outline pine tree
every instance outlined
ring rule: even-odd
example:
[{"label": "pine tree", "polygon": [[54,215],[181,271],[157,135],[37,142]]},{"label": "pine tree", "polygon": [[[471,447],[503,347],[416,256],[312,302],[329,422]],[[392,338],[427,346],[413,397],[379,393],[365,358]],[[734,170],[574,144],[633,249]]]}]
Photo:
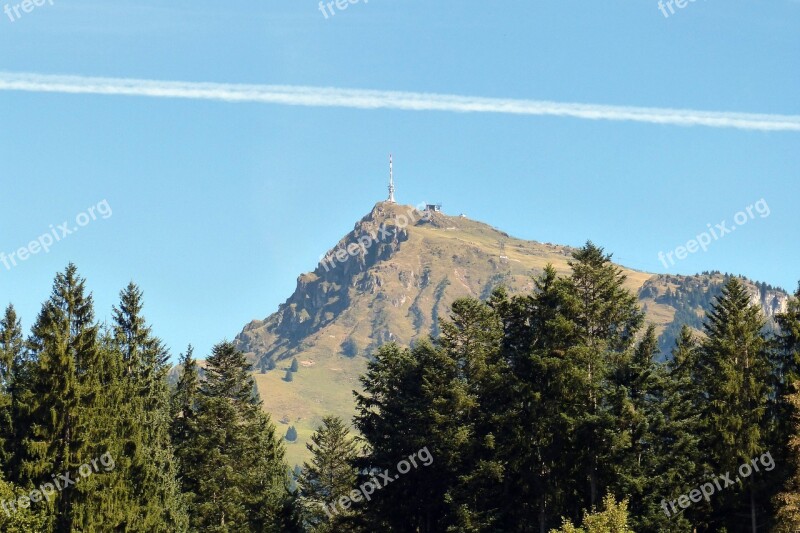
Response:
[{"label": "pine tree", "polygon": [[776,429],[773,441],[778,444],[776,452],[778,464],[788,464],[792,467],[789,471],[782,492],[776,496],[775,501],[777,508],[777,531],[784,533],[794,532],[800,529],[800,284],[794,296],[789,302],[786,312],[776,317],[780,330],[774,365],[776,399],[773,413]]},{"label": "pine tree", "polygon": [[289,478],[288,467],[285,460],[285,448],[277,435],[277,431],[268,414],[259,410],[256,414],[243,452],[243,458],[249,466],[249,475],[246,480],[246,506],[251,531],[259,532],[290,533],[294,531],[301,531],[299,513],[296,509],[298,504],[292,495],[288,493]]},{"label": "pine tree", "polygon": [[167,377],[169,356],[160,339],[153,335],[142,314],[142,291],[131,282],[120,294],[120,306],[113,309],[113,329],[115,346],[122,355],[126,403],[124,413],[127,447],[131,452],[129,457],[130,483],[137,505],[131,507],[130,527],[136,530],[159,531],[184,531],[188,523],[177,479],[178,472],[170,437],[170,409]]},{"label": "pine tree", "polygon": [[589,242],[575,253],[571,262],[572,274],[568,280],[563,315],[571,325],[567,329],[575,338],[566,349],[565,356],[573,368],[567,372],[575,376],[573,387],[584,395],[579,400],[581,407],[574,416],[573,424],[577,442],[577,456],[573,458],[573,463],[583,466],[588,485],[585,491],[588,507],[599,504],[599,495],[603,493],[614,478],[612,458],[615,444],[612,440],[616,421],[610,408],[613,391],[610,387],[610,376],[617,366],[625,361],[643,321],[643,316],[636,303],[636,298],[624,287],[625,277],[602,249]]},{"label": "pine tree", "polygon": [[232,342],[222,342],[214,347],[207,361],[205,379],[200,384],[196,410],[196,427],[202,429],[196,432],[181,454],[191,457],[191,463],[182,466],[187,472],[187,476],[196,487],[189,511],[192,529],[215,532],[238,531],[280,531],[286,524],[281,521],[285,516],[285,503],[289,497],[287,490],[287,467],[283,461],[283,452],[276,440],[274,426],[261,411],[261,400],[253,394],[254,384],[251,374],[252,367]]},{"label": "pine tree", "polygon": [[356,408],[355,425],[365,438],[369,452],[358,464],[360,471],[366,473],[359,482],[367,482],[372,475],[385,471],[393,472],[398,462],[426,447],[434,459],[430,466],[414,469],[395,482],[382,487],[363,506],[364,527],[369,530],[385,528],[426,533],[443,530],[458,521],[458,514],[454,508],[458,503],[447,493],[457,484],[459,476],[467,472],[463,468],[464,447],[469,444],[470,430],[463,417],[468,405],[463,384],[457,378],[459,370],[456,363],[444,350],[426,341],[420,341],[410,350],[404,350],[392,344],[381,346],[375,360],[368,363],[368,371],[362,378],[364,393],[356,393]]},{"label": "pine tree", "polygon": [[0,323],[0,472],[8,468],[16,443],[14,437],[15,431],[12,418],[15,365],[22,361],[24,345],[20,321],[17,316],[13,306],[9,304]]},{"label": "pine tree", "polygon": [[284,381],[288,382],[292,382],[293,380],[293,373],[291,370],[287,370],[284,379]]},{"label": "pine tree", "polygon": [[291,363],[290,370],[292,372],[297,372],[299,368],[299,366],[298,362],[296,358],[293,358]]},{"label": "pine tree", "polygon": [[[710,464],[717,473],[736,473],[738,466],[765,452],[766,432],[766,411],[768,396],[769,364],[766,340],[762,332],[765,322],[759,307],[750,304],[750,297],[738,278],[730,278],[707,316],[705,330],[707,337],[702,343],[698,363],[701,370],[701,387],[707,398],[703,412],[706,425],[702,447],[710,453]],[[735,524],[732,518],[738,512],[740,506],[749,510],[752,531],[757,529],[758,515],[764,504],[759,494],[760,478],[754,475],[742,480],[742,486],[747,488],[750,497],[744,498],[740,491],[732,489],[716,498],[719,523]]]},{"label": "pine tree", "polygon": [[[31,393],[36,402],[30,406],[29,418],[25,421],[28,427],[21,439],[20,481],[25,485],[34,484],[56,472],[75,471],[80,465],[83,448],[80,433],[83,423],[80,419],[81,389],[77,370],[98,348],[97,330],[94,321],[91,296],[85,295],[85,281],[79,278],[75,266],[70,264],[64,273],[57,274],[51,297],[44,305],[32,329],[33,333],[30,343],[36,364]],[[75,491],[67,489],[57,496],[55,507],[55,530],[68,532],[73,528]]]},{"label": "pine tree", "polygon": [[327,416],[322,419],[322,424],[311,437],[311,442],[305,445],[312,454],[311,462],[304,463],[302,472],[298,480],[304,525],[311,531],[318,533],[336,532],[341,528],[336,518],[338,513],[347,514],[346,510],[338,508],[332,510],[341,497],[349,497],[351,492],[356,486],[356,472],[354,462],[358,454],[357,446],[348,429],[339,417]]},{"label": "pine tree", "polygon": [[[115,421],[120,405],[119,365],[114,352],[100,341],[98,328],[94,321],[92,297],[85,292],[85,280],[78,276],[76,267],[70,264],[63,273],[57,274],[50,299],[44,305],[33,327],[29,342],[33,363],[29,376],[20,384],[28,389],[18,391],[20,402],[15,422],[20,428],[17,474],[23,486],[35,485],[55,475],[67,472],[76,473],[81,465],[108,453],[119,456],[117,444],[114,440],[118,427]],[[119,473],[94,474],[82,483],[68,487],[55,495],[52,526],[57,531],[114,529],[124,524],[127,503]]]},{"label": "pine tree", "polygon": [[658,350],[658,343],[654,328],[651,324],[629,358],[625,357],[615,366],[612,378],[612,411],[616,420],[616,430],[612,438],[612,452],[611,461],[618,474],[611,484],[617,493],[625,495],[630,501],[634,525],[641,530],[668,530],[669,522],[664,515],[660,505],[664,487],[653,474],[664,460],[663,450],[659,449],[656,434],[658,427],[663,421],[663,401],[666,385],[666,370],[654,360]]},{"label": "pine tree", "polygon": [[293,426],[289,426],[286,433],[285,438],[288,441],[292,442],[296,441],[298,436],[297,433],[296,428]]},{"label": "pine tree", "polygon": [[[539,278],[534,280],[535,292],[531,295],[518,295],[509,300],[498,290],[489,301],[502,317],[504,331],[502,354],[497,370],[506,385],[487,396],[506,397],[507,407],[500,410],[498,437],[496,445],[497,461],[504,466],[504,489],[499,499],[503,501],[497,526],[510,530],[522,529],[521,524],[538,524],[539,531],[543,532],[553,525],[572,503],[576,491],[574,465],[564,459],[565,453],[574,448],[570,422],[577,415],[567,408],[578,404],[567,360],[563,357],[567,346],[575,341],[574,326],[563,317],[567,286],[564,280],[558,278],[552,265],[547,265]],[[482,409],[491,410],[496,403],[488,398],[482,402]]]},{"label": "pine tree", "polygon": [[795,533],[800,530],[800,379],[794,384],[794,392],[788,398],[794,413],[792,421],[793,425],[793,432],[789,441],[789,449],[791,453],[791,475],[784,491],[777,495],[774,502],[777,504],[776,533]]},{"label": "pine tree", "polygon": [[198,400],[200,379],[197,363],[193,356],[193,348],[190,344],[185,353],[181,354],[179,362],[180,374],[171,400],[172,416],[172,423],[170,431],[175,456],[178,462],[178,473],[182,496],[189,507],[198,491],[199,480],[195,477],[203,455],[203,450],[197,448],[198,439],[201,429],[198,425]]}]

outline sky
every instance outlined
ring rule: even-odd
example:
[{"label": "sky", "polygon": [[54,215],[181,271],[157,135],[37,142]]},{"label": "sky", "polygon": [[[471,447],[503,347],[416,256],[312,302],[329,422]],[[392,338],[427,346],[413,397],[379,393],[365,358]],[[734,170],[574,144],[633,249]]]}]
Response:
[{"label": "sky", "polygon": [[[310,0],[256,2],[47,0],[26,12],[20,0],[0,0],[0,73],[0,252],[17,260],[0,266],[0,307],[13,302],[27,331],[50,292],[55,273],[74,261],[94,295],[98,320],[108,321],[120,290],[132,280],[145,292],[145,315],[176,357],[191,342],[201,357],[217,342],[234,337],[250,320],[268,317],[295,290],[297,276],[310,270],[387,193],[388,153],[392,152],[399,203],[442,203],[445,213],[479,219],[520,238],[576,246],[591,238],[627,267],[657,273],[732,272],[794,291],[800,278],[800,208],[800,2],[793,0],[700,0],[661,10],[656,0],[589,2],[584,0],[477,2],[397,0],[361,0],[342,9]],[[98,76],[136,87],[131,94],[97,94]],[[57,76],[70,76],[83,93],[67,92]],[[151,80],[157,96],[142,96],[147,84],[127,80]],[[180,99],[169,93],[167,82],[181,82]],[[36,82],[18,91],[21,73]],[[715,235],[703,249],[688,242]],[[220,91],[250,96],[239,99],[219,96]],[[204,86],[217,96],[195,97]],[[709,115],[722,124],[701,125]],[[275,85],[290,95],[277,99]]]}]

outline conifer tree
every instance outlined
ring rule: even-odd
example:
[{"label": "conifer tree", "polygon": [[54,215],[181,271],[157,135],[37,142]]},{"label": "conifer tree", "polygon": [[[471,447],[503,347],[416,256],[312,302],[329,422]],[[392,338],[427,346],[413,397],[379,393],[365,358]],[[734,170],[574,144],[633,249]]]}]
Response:
[{"label": "conifer tree", "polygon": [[285,448],[269,415],[259,409],[255,416],[250,432],[246,436],[243,459],[249,466],[249,475],[246,481],[246,505],[251,531],[259,532],[291,533],[295,531],[301,531],[299,514],[296,510],[297,503],[294,497],[288,493],[287,489],[289,481],[288,466],[285,459]]},{"label": "conifer tree", "polygon": [[794,533],[800,530],[800,381],[795,381],[794,392],[787,398],[794,410],[794,415],[792,419],[792,424],[794,429],[789,441],[789,449],[791,453],[791,474],[784,491],[777,495],[775,502],[777,506],[776,529],[777,533]]},{"label": "conifer tree", "polygon": [[327,416],[322,419],[322,424],[311,437],[311,442],[305,445],[312,454],[310,462],[304,463],[302,472],[298,480],[302,510],[303,522],[307,529],[316,533],[325,533],[338,531],[341,527],[338,512],[346,515],[347,511],[339,508],[332,510],[341,497],[349,497],[352,490],[356,487],[357,473],[354,462],[358,454],[357,446],[348,429],[339,417]]},{"label": "conifer tree", "polygon": [[[28,379],[23,382],[29,390],[19,390],[19,396],[30,403],[20,406],[18,424],[25,423],[19,438],[18,475],[22,486],[36,485],[53,476],[67,472],[76,473],[81,465],[106,453],[119,455],[114,438],[118,428],[115,423],[120,398],[119,365],[112,350],[102,344],[94,317],[92,297],[85,291],[85,280],[79,277],[76,267],[70,264],[63,273],[57,274],[50,299],[44,305],[33,327],[29,342],[34,362]],[[125,524],[124,509],[128,505],[119,474],[92,475],[83,483],[67,487],[55,495],[51,526],[57,531],[114,529]]]},{"label": "conifer tree", "polygon": [[504,480],[506,487],[501,496],[499,527],[511,530],[519,529],[521,524],[538,524],[538,531],[543,532],[555,524],[573,501],[576,490],[574,466],[563,457],[573,447],[570,422],[577,415],[567,407],[578,405],[569,365],[563,355],[574,338],[574,326],[563,318],[566,285],[551,265],[547,265],[539,278],[534,280],[535,290],[532,295],[517,295],[509,300],[498,290],[489,301],[502,317],[504,331],[501,361],[497,371],[505,377],[506,387],[493,393],[510,399],[508,408],[501,411],[504,415],[497,421],[503,425],[496,446],[499,463],[504,465]]},{"label": "conifer tree", "polygon": [[[794,410],[789,397],[793,392],[792,384],[800,378],[800,284],[793,298],[789,298],[786,312],[776,315],[775,320],[779,328],[771,351],[771,365],[772,369],[770,385],[773,390],[768,407],[771,433],[770,440],[773,444],[775,459],[779,464],[783,464],[789,460],[788,450],[786,446],[794,430],[792,423]],[[787,478],[779,481],[779,485],[786,484]]]},{"label": "conifer tree", "polygon": [[284,503],[289,497],[287,490],[287,467],[283,461],[282,449],[276,441],[274,426],[262,412],[260,399],[253,395],[254,383],[250,374],[252,369],[241,352],[231,342],[222,342],[214,347],[207,361],[205,378],[200,384],[196,412],[197,431],[187,446],[192,448],[188,454],[194,462],[184,465],[188,478],[197,486],[189,511],[192,529],[215,532],[232,531],[281,531]]},{"label": "conifer tree", "polygon": [[3,317],[0,321],[0,472],[7,469],[16,445],[14,437],[15,432],[12,417],[15,366],[22,361],[24,345],[20,321],[17,316],[13,306],[9,305],[6,309]]},{"label": "conifer tree", "polygon": [[355,424],[366,440],[369,452],[358,464],[361,472],[366,472],[362,483],[378,472],[394,470],[399,461],[426,447],[435,459],[430,466],[413,470],[377,491],[363,507],[368,531],[386,527],[396,530],[428,532],[443,530],[454,523],[458,516],[453,507],[457,502],[447,494],[457,483],[459,476],[464,474],[464,447],[469,443],[470,429],[464,422],[463,414],[468,410],[464,386],[457,378],[459,370],[455,361],[443,350],[426,341],[420,341],[410,350],[404,350],[392,344],[381,346],[375,360],[368,363],[367,373],[361,378],[365,393],[356,393],[356,409]]},{"label": "conifer tree", "polygon": [[172,416],[172,424],[170,430],[174,453],[178,463],[178,476],[180,480],[181,493],[187,505],[191,504],[198,490],[198,481],[195,476],[204,451],[197,448],[199,428],[197,419],[199,387],[200,380],[197,363],[193,356],[193,347],[189,345],[185,353],[181,354],[179,362],[180,372],[176,387],[171,400]]},{"label": "conifer tree", "polygon": [[800,530],[800,380],[796,380],[793,393],[787,398],[793,409],[793,417],[792,421],[793,431],[789,441],[790,459],[790,477],[784,489],[775,499],[777,508],[776,525],[776,533],[795,533]]},{"label": "conifer tree", "polygon": [[167,378],[169,356],[160,339],[154,336],[142,314],[143,301],[141,290],[131,282],[120,294],[119,307],[113,307],[113,325],[114,343],[122,358],[126,404],[123,411],[124,436],[130,455],[125,458],[129,468],[129,481],[137,505],[131,506],[130,527],[136,530],[154,531],[160,528],[183,532],[188,525],[177,479],[178,472],[170,436],[170,400]]},{"label": "conifer tree", "polygon": [[296,358],[293,358],[290,367],[290,371],[292,372],[296,372],[299,370],[299,366],[298,362]]},{"label": "conifer tree", "polygon": [[610,459],[617,474],[612,484],[617,493],[625,495],[630,501],[634,522],[643,530],[663,529],[665,517],[660,507],[661,492],[664,488],[653,474],[664,459],[663,450],[657,448],[658,442],[655,433],[659,424],[663,422],[662,400],[666,385],[664,368],[654,361],[658,350],[658,343],[654,326],[650,325],[629,358],[625,354],[615,367],[612,379],[613,396],[612,407],[617,429],[612,438],[612,455]]},{"label": "conifer tree", "polygon": [[[750,304],[750,296],[738,278],[730,278],[707,316],[705,331],[707,335],[699,352],[699,366],[701,370],[701,387],[708,399],[704,404],[703,417],[706,425],[702,445],[710,454],[710,465],[715,471],[736,473],[738,467],[766,451],[766,410],[769,393],[768,383],[770,371],[766,340],[762,331],[765,323],[760,307]],[[743,509],[749,513],[752,532],[757,530],[758,516],[765,503],[759,495],[761,476],[753,475],[740,483],[747,492],[733,488],[715,498],[718,524],[727,524],[729,528],[736,523],[733,517]]]},{"label": "conifer tree", "polygon": [[[32,374],[31,395],[36,401],[31,406],[26,430],[21,439],[20,481],[24,485],[35,485],[39,480],[49,478],[51,474],[75,470],[80,466],[83,449],[80,432],[83,422],[80,418],[81,390],[77,372],[98,348],[97,329],[95,325],[91,296],[85,294],[85,281],[79,278],[74,265],[69,265],[64,273],[57,274],[50,299],[44,305],[32,329],[30,344],[37,366]],[[68,532],[73,528],[75,491],[67,489],[58,495],[55,505],[55,530]]]},{"label": "conifer tree", "polygon": [[775,371],[776,401],[774,412],[776,431],[774,442],[778,443],[776,463],[786,462],[789,466],[788,474],[781,491],[775,499],[777,510],[777,532],[786,533],[800,530],[800,284],[794,296],[789,302],[786,312],[776,317],[780,328],[774,366]]},{"label": "conifer tree", "polygon": [[[655,479],[651,504],[661,505],[661,499],[673,499],[692,487],[697,487],[703,480],[705,455],[700,448],[702,424],[701,414],[705,402],[698,375],[698,344],[690,329],[684,326],[681,330],[672,353],[672,357],[667,364],[667,379],[663,394],[658,400],[658,406],[663,416],[654,427],[655,459],[649,475]],[[643,526],[661,531],[687,531],[692,529],[691,524],[705,526],[711,508],[703,500],[678,515],[671,512],[669,516],[660,509],[656,510],[655,515]]]},{"label": "conifer tree", "polygon": [[584,395],[579,400],[581,407],[577,412],[573,421],[577,442],[575,464],[581,465],[587,478],[586,497],[586,508],[599,504],[600,494],[604,493],[615,476],[611,459],[615,444],[612,440],[616,421],[610,409],[612,391],[610,377],[616,366],[625,361],[643,321],[643,316],[637,305],[635,296],[624,287],[625,277],[602,249],[589,242],[584,247],[576,251],[570,264],[573,274],[568,278],[563,316],[572,325],[567,330],[576,337],[565,353],[575,379],[573,387]]}]

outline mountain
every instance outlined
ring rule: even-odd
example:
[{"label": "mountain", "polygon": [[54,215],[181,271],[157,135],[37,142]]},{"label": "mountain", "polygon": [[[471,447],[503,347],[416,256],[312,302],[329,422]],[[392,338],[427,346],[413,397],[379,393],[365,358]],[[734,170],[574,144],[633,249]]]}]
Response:
[{"label": "mountain", "polygon": [[[300,464],[307,457],[304,444],[325,414],[337,414],[348,420],[353,412],[352,390],[359,387],[358,376],[363,373],[369,356],[383,343],[394,341],[406,345],[421,337],[438,333],[439,320],[446,319],[453,300],[466,296],[485,298],[501,283],[513,293],[533,290],[532,277],[538,276],[549,262],[562,274],[569,273],[570,247],[517,239],[489,225],[461,216],[447,216],[434,205],[425,210],[381,201],[332,249],[316,269],[299,277],[295,291],[277,311],[263,320],[253,320],[235,339],[257,369],[256,380],[266,407],[283,432],[291,425],[297,429],[299,439],[287,445],[290,464]],[[683,322],[700,329],[702,316],[727,276],[717,272],[692,276],[658,275],[621,267],[629,289],[638,295],[648,320],[657,326],[663,353],[668,353]],[[788,296],[782,289],[745,281],[753,300],[761,305],[769,318],[785,309]],[[298,369],[287,382],[286,376],[293,358],[298,359]]]}]

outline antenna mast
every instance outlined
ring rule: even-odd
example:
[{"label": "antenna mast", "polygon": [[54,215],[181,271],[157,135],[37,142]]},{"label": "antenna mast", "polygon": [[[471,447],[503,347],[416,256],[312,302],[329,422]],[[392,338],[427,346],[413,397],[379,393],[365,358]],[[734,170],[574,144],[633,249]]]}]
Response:
[{"label": "antenna mast", "polygon": [[390,178],[388,189],[389,191],[389,197],[387,201],[390,203],[395,203],[394,194],[395,189],[393,182],[393,167],[392,156],[390,153],[389,156]]}]

